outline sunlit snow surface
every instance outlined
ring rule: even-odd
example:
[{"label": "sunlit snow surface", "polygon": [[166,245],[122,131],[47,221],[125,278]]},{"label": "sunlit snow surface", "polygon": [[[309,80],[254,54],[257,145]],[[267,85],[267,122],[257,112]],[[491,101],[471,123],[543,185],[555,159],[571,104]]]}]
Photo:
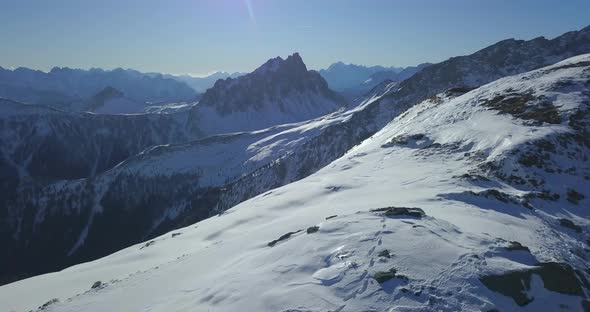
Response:
[{"label": "sunlit snow surface", "polygon": [[[551,86],[559,81],[571,81],[575,87],[588,81],[588,66],[554,69],[548,68],[500,80],[455,98],[444,96],[418,104],[394,120],[382,130],[318,172],[302,180],[268,192],[242,203],[220,215],[123,250],[102,259],[72,267],[61,272],[39,276],[0,287],[0,311],[29,311],[54,298],[60,301],[47,307],[49,311],[441,311],[486,311],[490,310],[557,311],[567,305],[571,311],[581,311],[580,298],[546,290],[539,276],[533,276],[531,293],[536,299],[525,307],[518,307],[511,298],[492,292],[478,280],[482,275],[530,266],[539,261],[564,261],[579,269],[585,269],[585,262],[570,251],[584,248],[583,242],[556,224],[556,218],[566,215],[587,231],[590,212],[587,199],[578,205],[570,204],[563,198],[556,202],[539,203],[540,209],[531,210],[519,205],[481,197],[459,200],[456,194],[493,188],[517,197],[524,192],[498,180],[478,183],[456,178],[489,161],[510,160],[512,151],[523,148],[524,143],[570,130],[566,123],[534,125],[484,107],[481,101],[507,92],[528,91],[551,98],[563,115],[588,100],[587,89],[574,87],[552,92]],[[388,206],[420,207],[427,213],[423,219],[405,217],[395,218],[385,217],[369,210]],[[583,178],[546,174],[548,184],[566,183],[581,190],[589,186]],[[408,280],[396,278],[380,285],[373,274],[392,268]],[[530,249],[532,255],[505,251],[506,241],[517,241]],[[423,134],[407,144],[394,144],[396,137]],[[586,55],[561,62],[553,67],[590,60]],[[301,230],[270,248],[267,244],[287,233]],[[319,225],[319,232],[307,234],[305,229]],[[107,284],[91,290],[95,280]],[[385,250],[390,251],[390,258],[378,255]],[[588,170],[588,164],[582,162],[580,170]],[[435,143],[442,148],[427,148]]]}]

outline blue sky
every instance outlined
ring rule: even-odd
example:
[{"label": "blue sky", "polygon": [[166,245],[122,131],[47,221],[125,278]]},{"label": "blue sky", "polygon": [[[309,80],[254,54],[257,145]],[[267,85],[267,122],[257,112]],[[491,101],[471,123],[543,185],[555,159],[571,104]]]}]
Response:
[{"label": "blue sky", "polygon": [[451,56],[468,54],[495,42],[507,38],[529,39],[540,36],[554,37],[568,31],[582,28],[590,24],[590,0],[486,0],[407,0],[135,0],[0,0],[0,67],[22,66],[46,70],[54,66],[115,68],[120,67],[157,72],[202,74],[218,70],[233,71],[251,71],[266,60],[277,55],[283,56],[299,51],[309,68],[319,69],[337,61],[370,65],[374,64],[404,66],[441,61]]}]

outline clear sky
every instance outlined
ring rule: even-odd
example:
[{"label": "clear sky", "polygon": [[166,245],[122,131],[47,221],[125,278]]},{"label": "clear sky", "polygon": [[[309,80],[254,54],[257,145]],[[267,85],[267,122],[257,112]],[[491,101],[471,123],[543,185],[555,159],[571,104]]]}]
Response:
[{"label": "clear sky", "polygon": [[9,68],[22,66],[45,70],[54,66],[115,68],[120,67],[156,72],[202,74],[214,71],[250,71],[271,57],[284,56],[298,50],[309,68],[319,69],[337,61],[360,64],[406,66],[428,61],[437,62],[452,56],[468,54],[505,38],[529,39],[540,36],[554,37],[568,31],[582,28],[590,24],[590,0],[584,0],[288,0],[0,0],[0,66]]}]

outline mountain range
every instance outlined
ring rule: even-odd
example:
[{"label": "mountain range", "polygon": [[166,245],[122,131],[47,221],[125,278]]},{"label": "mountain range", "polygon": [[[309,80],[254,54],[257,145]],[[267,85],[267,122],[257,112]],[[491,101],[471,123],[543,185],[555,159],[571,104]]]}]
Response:
[{"label": "mountain range", "polygon": [[[203,77],[195,77],[188,75],[177,75],[154,73],[142,73],[136,70],[119,68],[112,70],[106,70],[95,68],[88,70],[55,67],[47,73],[22,67],[12,70],[0,68],[0,97],[24,103],[53,107],[61,110],[78,111],[88,111],[104,114],[140,113],[161,111],[160,106],[181,103],[197,103],[201,96],[219,80],[232,79],[245,75],[244,73],[215,72]],[[375,66],[369,67],[338,62],[318,72],[328,83],[328,87],[334,90],[347,100],[353,100],[385,81],[403,81],[430,64],[426,63],[417,66],[404,68]],[[105,98],[106,93],[112,95]]]},{"label": "mountain range", "polygon": [[402,67],[365,66],[352,64],[346,64],[342,62],[338,62],[331,65],[327,68],[319,71],[320,75],[328,82],[329,87],[339,92],[348,99],[352,100],[365,94],[378,85],[386,81],[399,82],[409,78],[424,68],[430,65],[430,62],[404,68]]},{"label": "mountain range", "polygon": [[168,74],[162,75],[166,78],[168,78],[183,82],[190,86],[194,90],[198,93],[204,93],[208,89],[213,86],[216,81],[220,79],[232,78],[236,78],[240,76],[244,75],[244,73],[237,72],[231,73],[220,71],[201,77],[197,77],[189,75],[172,75]]},{"label": "mountain range", "polygon": [[47,73],[22,67],[12,70],[0,68],[0,97],[6,98],[30,104],[37,104],[67,109],[76,109],[77,104],[95,95],[107,87],[112,87],[122,92],[130,99],[140,102],[166,102],[190,100],[196,96],[196,92],[184,83],[158,75],[151,77],[134,70],[117,68],[113,70],[92,69],[86,70],[56,67]]},{"label": "mountain range", "polygon": [[[552,39],[504,40],[474,53],[405,72],[394,68],[396,79],[381,81],[353,103],[331,90],[322,72],[308,71],[299,54],[271,59],[250,74],[217,81],[193,107],[169,114],[107,115],[64,111],[2,99],[0,118],[0,173],[3,177],[0,241],[10,257],[0,259],[0,275],[4,283],[88,261],[122,250],[102,259],[0,287],[0,308],[24,310],[47,307],[55,311],[157,310],[192,308],[221,310],[348,311],[387,309],[501,311],[519,308],[532,310],[587,309],[590,287],[586,261],[589,219],[588,202],[590,112],[590,27]],[[126,91],[105,88],[103,98],[122,98]],[[371,75],[388,76],[377,68]]]}]

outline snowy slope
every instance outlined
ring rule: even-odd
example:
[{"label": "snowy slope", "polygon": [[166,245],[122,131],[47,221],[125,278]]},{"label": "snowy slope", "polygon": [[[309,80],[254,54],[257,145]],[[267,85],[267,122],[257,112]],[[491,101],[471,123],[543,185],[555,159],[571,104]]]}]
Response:
[{"label": "snowy slope", "polygon": [[[589,130],[590,55],[584,55],[529,73],[501,79],[460,96],[447,92],[416,105],[339,159],[309,177],[250,199],[220,215],[140,244],[95,261],[0,287],[0,310],[32,310],[56,297],[46,308],[51,311],[385,311],[460,311],[553,311],[564,309],[581,312],[587,304],[587,243],[590,221],[587,181],[590,171],[587,161],[590,152],[586,136]],[[426,214],[389,216],[384,212],[370,210],[389,206],[422,208]],[[547,162],[530,160],[539,151]],[[96,280],[103,284],[91,289]]]}]

